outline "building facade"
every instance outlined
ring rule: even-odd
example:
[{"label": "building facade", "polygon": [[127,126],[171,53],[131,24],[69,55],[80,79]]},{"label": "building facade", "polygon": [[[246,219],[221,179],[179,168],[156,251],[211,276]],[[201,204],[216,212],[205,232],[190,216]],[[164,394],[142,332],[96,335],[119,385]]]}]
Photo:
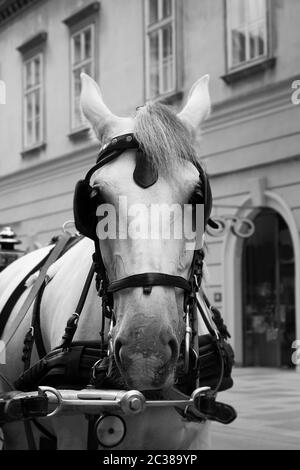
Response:
[{"label": "building facade", "polygon": [[[210,74],[213,111],[204,128],[200,151],[211,180],[214,198],[214,216],[226,219],[227,228],[223,234],[208,236],[206,288],[211,299],[221,310],[230,329],[238,363],[247,366],[291,366],[292,344],[300,335],[300,208],[298,197],[300,191],[299,94],[300,76],[300,36],[298,32],[300,5],[297,0],[104,0],[97,2],[85,0],[1,0],[0,5],[0,80],[6,89],[6,104],[0,104],[0,227],[11,226],[22,240],[24,250],[48,243],[52,236],[60,232],[62,224],[72,218],[72,200],[75,183],[95,161],[98,145],[90,136],[79,107],[80,71],[86,71],[99,82],[108,106],[117,114],[127,116],[148,99],[158,99],[180,107],[194,81],[206,73]],[[244,229],[243,218],[252,220],[256,230],[250,238],[243,238]]]}]

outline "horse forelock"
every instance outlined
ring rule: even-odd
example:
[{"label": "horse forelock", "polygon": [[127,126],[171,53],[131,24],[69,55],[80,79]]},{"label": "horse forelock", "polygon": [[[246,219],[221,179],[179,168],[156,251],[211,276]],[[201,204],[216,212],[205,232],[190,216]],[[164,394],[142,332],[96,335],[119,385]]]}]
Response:
[{"label": "horse forelock", "polygon": [[135,120],[135,125],[134,132],[140,146],[143,150],[146,157],[158,171],[160,174],[167,175],[171,173],[186,161],[199,164],[199,159],[194,145],[195,137],[189,129],[180,120],[172,109],[160,103],[149,102],[138,110]]}]

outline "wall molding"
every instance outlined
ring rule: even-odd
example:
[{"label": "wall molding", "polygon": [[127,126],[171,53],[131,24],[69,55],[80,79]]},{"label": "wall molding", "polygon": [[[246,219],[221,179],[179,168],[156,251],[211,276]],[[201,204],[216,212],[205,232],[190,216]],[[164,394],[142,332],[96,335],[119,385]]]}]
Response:
[{"label": "wall molding", "polygon": [[26,9],[30,7],[35,3],[39,2],[41,0],[5,0],[1,2],[0,3],[0,26],[1,26],[6,23],[12,19],[17,15],[22,12]]},{"label": "wall molding", "polygon": [[49,161],[39,163],[13,173],[0,177],[0,193],[3,197],[4,194],[15,190],[17,185],[19,189],[22,187],[31,186],[36,183],[44,182],[56,178],[60,178],[65,175],[80,172],[84,173],[90,166],[94,164],[96,159],[99,148],[99,143],[95,142],[84,148],[75,150],[56,158],[49,159]]},{"label": "wall molding", "polygon": [[44,46],[47,40],[48,34],[46,31],[42,31],[27,40],[21,45],[17,47],[17,50],[23,55],[24,55],[31,51],[35,48]]},{"label": "wall molding", "polygon": [[100,2],[98,1],[94,1],[88,5],[82,8],[82,7],[78,9],[65,19],[62,22],[68,26],[70,28],[71,28],[75,25],[88,17],[89,17],[99,12],[100,8]]},{"label": "wall molding", "polygon": [[255,62],[249,62],[243,66],[237,69],[232,69],[220,78],[227,84],[230,85],[235,83],[240,80],[246,79],[256,74],[264,72],[275,67],[276,63],[276,57],[264,57],[263,59]]},{"label": "wall molding", "polygon": [[[238,167],[229,167],[224,170],[224,166],[221,170],[208,168],[208,171],[210,178],[214,178],[219,177],[235,174],[241,172],[245,172],[260,168],[265,168],[279,164],[284,163],[300,160],[300,154],[293,154],[286,156],[282,156],[275,158],[270,156],[268,160],[257,162],[258,161],[251,162],[248,164],[242,165]],[[230,154],[231,151],[237,151],[235,150],[251,147],[246,145],[245,147],[241,147],[227,150],[219,154],[214,154],[220,157],[221,155]],[[203,158],[207,167],[210,160],[208,157],[207,161],[205,155]],[[271,139],[266,142],[272,142],[276,139]],[[265,142],[257,142],[256,145],[262,144]],[[286,136],[283,135],[279,140],[284,139]],[[255,143],[250,145],[255,147]],[[299,133],[294,135],[300,135],[300,131]]]},{"label": "wall molding", "polygon": [[[251,147],[254,147],[258,145],[269,143],[285,138],[298,136],[300,133],[300,129],[299,131],[281,135],[275,137],[271,137],[266,139],[260,140],[256,140],[252,142],[247,143],[225,149],[208,154],[204,155],[203,159],[207,160],[214,157],[235,151],[240,150]],[[262,163],[266,163],[268,162],[264,162]],[[295,156],[291,157],[294,158]],[[286,158],[285,156],[284,159]]]}]

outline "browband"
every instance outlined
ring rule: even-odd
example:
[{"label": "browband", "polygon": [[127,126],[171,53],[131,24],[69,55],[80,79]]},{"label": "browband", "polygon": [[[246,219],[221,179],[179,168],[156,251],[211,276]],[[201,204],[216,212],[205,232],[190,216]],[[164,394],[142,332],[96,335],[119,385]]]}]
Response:
[{"label": "browband", "polygon": [[158,173],[148,160],[144,158],[144,154],[140,147],[138,142],[133,133],[129,133],[112,139],[110,143],[104,145],[99,153],[96,165],[90,169],[85,178],[86,182],[89,183],[93,173],[107,164],[116,159],[126,150],[131,149],[136,150],[136,166],[133,177],[137,185],[145,189],[148,188],[156,183],[158,179]]}]

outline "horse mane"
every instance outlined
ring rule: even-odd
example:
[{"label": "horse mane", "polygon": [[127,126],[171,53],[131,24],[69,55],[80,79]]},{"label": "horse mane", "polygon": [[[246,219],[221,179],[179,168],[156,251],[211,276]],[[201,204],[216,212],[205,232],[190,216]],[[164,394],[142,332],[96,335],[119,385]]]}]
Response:
[{"label": "horse mane", "polygon": [[166,175],[177,169],[183,162],[187,161],[199,164],[199,159],[194,144],[195,139],[191,131],[184,125],[171,108],[161,103],[155,102],[148,102],[146,105],[138,109],[135,121],[135,128],[134,130],[135,136],[146,157],[161,174]]}]

